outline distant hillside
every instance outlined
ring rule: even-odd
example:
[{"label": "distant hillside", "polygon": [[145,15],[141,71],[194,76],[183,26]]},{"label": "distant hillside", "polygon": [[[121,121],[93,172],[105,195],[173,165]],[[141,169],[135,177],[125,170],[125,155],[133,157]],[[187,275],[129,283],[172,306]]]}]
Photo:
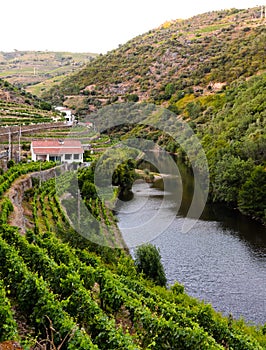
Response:
[{"label": "distant hillside", "polygon": [[57,112],[52,110],[51,104],[43,100],[19,87],[17,87],[4,80],[0,79],[0,128],[4,126],[24,125],[33,124],[52,122],[62,119],[62,116]]},{"label": "distant hillside", "polygon": [[62,78],[87,64],[90,61],[98,55],[91,53],[50,52],[46,51],[19,51],[15,50],[14,52],[0,52],[0,78],[4,79],[18,86],[28,87],[28,91],[38,95],[41,90],[45,87],[50,86],[51,83],[55,83],[61,81]]},{"label": "distant hillside", "polygon": [[14,103],[32,105],[30,106],[38,105],[39,108],[40,106],[40,102],[43,102],[43,106],[47,107],[44,109],[50,109],[51,107],[50,103],[47,103],[43,100],[34,95],[22,88],[14,85],[10,83],[6,80],[0,79],[0,100],[1,102]]},{"label": "distant hillside", "polygon": [[133,39],[116,50],[98,58],[62,82],[59,86],[42,95],[52,100],[57,101],[66,99],[66,103],[85,113],[101,106],[115,101],[136,100],[162,103],[175,109],[175,103],[185,94],[194,92],[198,94],[212,93],[223,89],[232,82],[240,78],[245,78],[261,72],[265,69],[266,54],[265,49],[265,21],[260,19],[259,7],[247,10],[239,10],[235,9],[208,13],[197,16],[187,20],[178,20],[166,23],[159,27]]}]

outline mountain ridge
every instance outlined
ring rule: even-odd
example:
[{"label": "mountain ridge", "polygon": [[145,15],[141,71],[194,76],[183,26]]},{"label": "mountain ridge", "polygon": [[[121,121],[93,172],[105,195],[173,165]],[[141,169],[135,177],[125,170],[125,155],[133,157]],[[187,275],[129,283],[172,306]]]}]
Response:
[{"label": "mountain ridge", "polygon": [[[128,95],[137,95],[136,100],[163,103],[168,106],[174,101],[168,101],[179,98],[179,91],[186,90],[203,90],[210,92],[214,84],[227,84],[242,77],[246,78],[265,70],[264,62],[266,58],[264,47],[265,38],[264,21],[260,19],[260,13],[257,8],[246,10],[240,10],[234,9],[222,11],[216,11],[195,16],[187,20],[166,22],[159,27],[130,40],[125,44],[88,64],[85,68],[70,76],[55,88],[43,94],[43,97],[56,101],[63,100],[72,107],[89,112],[101,106],[117,101],[123,101],[128,99]],[[79,101],[76,106],[73,97],[79,95]],[[84,95],[82,103],[80,95]],[[174,84],[167,87],[169,83]]]}]

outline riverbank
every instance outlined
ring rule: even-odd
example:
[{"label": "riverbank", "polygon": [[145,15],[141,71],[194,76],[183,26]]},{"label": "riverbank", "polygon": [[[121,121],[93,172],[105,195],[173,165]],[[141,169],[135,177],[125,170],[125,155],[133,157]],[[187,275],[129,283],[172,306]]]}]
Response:
[{"label": "riverbank", "polygon": [[[116,214],[119,220],[118,224],[127,244],[132,247],[139,232],[145,232],[139,236],[140,242],[148,239],[159,248],[169,284],[173,284],[176,281],[183,283],[188,294],[213,305],[216,310],[223,312],[227,317],[231,313],[234,318],[244,317],[247,322],[262,324],[266,323],[264,308],[264,303],[266,299],[266,237],[264,227],[240,214],[236,216],[234,212],[208,204],[201,220],[187,219],[195,223],[192,228],[187,234],[182,233],[182,226],[187,218],[180,213],[177,215],[170,225],[166,225],[161,233],[157,221],[158,210],[163,204],[165,221],[172,213],[172,204],[170,196],[166,196],[162,190],[152,188],[145,183],[138,182],[133,185],[134,199],[128,202],[123,203]],[[188,202],[191,194],[187,193],[189,186],[184,186],[184,197]],[[161,221],[161,227],[165,226]]]}]

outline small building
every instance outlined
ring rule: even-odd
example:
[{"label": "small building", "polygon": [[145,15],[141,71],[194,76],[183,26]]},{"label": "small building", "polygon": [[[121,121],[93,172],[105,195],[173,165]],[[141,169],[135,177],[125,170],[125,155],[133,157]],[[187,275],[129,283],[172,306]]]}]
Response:
[{"label": "small building", "polygon": [[67,163],[79,162],[83,162],[83,156],[84,150],[80,141],[78,140],[72,140],[68,139],[60,140],[48,139],[50,140],[36,140],[31,142],[31,156],[33,161],[39,161],[37,160],[48,161],[58,161],[62,163],[66,162]]},{"label": "small building", "polygon": [[91,122],[86,122],[83,124],[85,124],[87,128],[92,128],[93,127],[93,123]]},{"label": "small building", "polygon": [[55,107],[55,110],[58,111],[63,114],[65,119],[65,123],[68,125],[73,125],[75,121],[75,116],[73,115],[71,110],[65,107],[57,106],[59,107]]}]

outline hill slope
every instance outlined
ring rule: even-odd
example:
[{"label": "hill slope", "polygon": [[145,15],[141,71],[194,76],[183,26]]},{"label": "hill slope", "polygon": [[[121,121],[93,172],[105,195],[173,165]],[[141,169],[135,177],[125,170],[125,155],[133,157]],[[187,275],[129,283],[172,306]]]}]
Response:
[{"label": "hill slope", "polygon": [[[201,141],[208,159],[211,183],[210,200],[223,202],[232,207],[238,207],[243,212],[266,222],[265,170],[266,154],[265,116],[266,60],[265,41],[266,37],[265,19],[261,19],[258,8],[246,10],[238,10],[234,9],[203,14],[184,21],[179,20],[163,24],[160,28],[151,31],[135,38],[119,48],[95,60],[85,68],[68,78],[58,87],[43,95],[53,100],[64,99],[64,103],[77,111],[81,115],[87,115],[111,103],[130,101],[150,102],[167,108],[181,119],[187,122]],[[160,135],[153,135],[147,127],[146,132],[147,137],[159,142],[172,152],[178,152],[178,146],[166,137],[163,141]],[[135,129],[130,133],[139,136],[143,135],[143,130]],[[175,116],[165,121],[169,125],[175,121]]]},{"label": "hill slope", "polygon": [[[156,29],[135,38],[119,48],[95,60],[85,68],[63,81],[59,89],[53,89],[45,96],[54,99],[59,99],[65,96],[77,95],[81,92],[85,95],[83,102],[83,108],[87,110],[112,102],[119,98],[123,100],[134,93],[140,101],[147,100],[154,102],[166,102],[166,106],[179,99],[181,92],[194,91],[198,93],[202,93],[220,90],[226,85],[237,79],[251,76],[265,69],[266,54],[265,49],[265,23],[259,17],[258,9],[242,10],[232,10],[208,13],[194,17],[188,20],[179,20],[167,23]],[[72,97],[69,102],[75,106],[75,102]]]},{"label": "hill slope", "polygon": [[4,80],[0,79],[0,127],[5,126],[20,125],[24,125],[33,123],[37,123],[52,122],[55,120],[63,119],[61,115],[54,111],[51,111],[52,107],[50,103],[48,103],[34,95],[26,91],[19,87],[17,87]]},{"label": "hill slope", "polygon": [[0,77],[17,86],[22,86],[32,93],[37,94],[45,87],[49,86],[53,83],[61,81],[67,74],[71,73],[80,68],[97,56],[96,54],[88,53],[53,52],[44,51],[20,51],[16,50],[13,52],[0,52]]}]

